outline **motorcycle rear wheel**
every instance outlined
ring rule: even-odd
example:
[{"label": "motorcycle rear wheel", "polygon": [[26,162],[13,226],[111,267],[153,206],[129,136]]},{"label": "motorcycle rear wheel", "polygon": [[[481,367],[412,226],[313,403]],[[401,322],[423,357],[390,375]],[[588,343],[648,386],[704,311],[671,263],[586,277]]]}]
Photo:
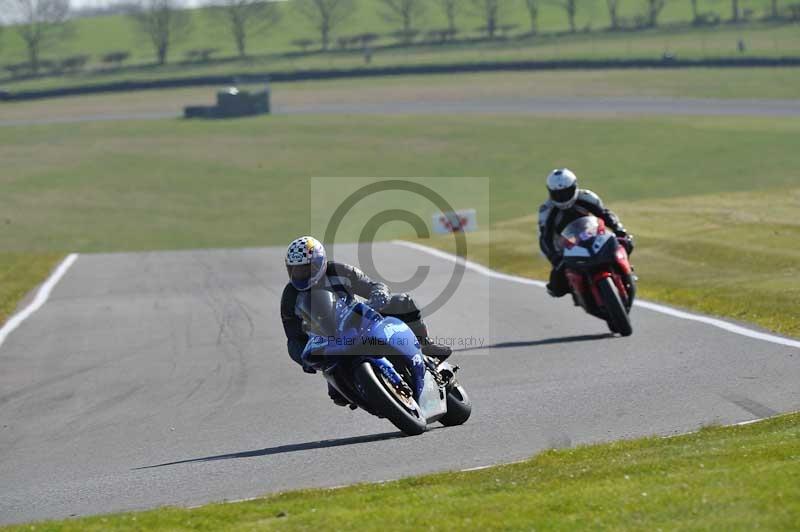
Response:
[{"label": "motorcycle rear wheel", "polygon": [[613,331],[618,333],[622,336],[630,336],[633,331],[629,316],[621,299],[617,288],[612,278],[604,278],[597,284],[600,291],[606,311],[609,328]]},{"label": "motorcycle rear wheel", "polygon": [[368,362],[363,362],[354,371],[355,379],[363,386],[364,392],[371,407],[378,413],[390,421],[405,434],[410,436],[422,434],[427,429],[427,420],[423,417],[418,405],[412,400],[414,407],[410,408],[403,403],[395,391],[391,389],[381,376],[376,374],[372,365]]}]

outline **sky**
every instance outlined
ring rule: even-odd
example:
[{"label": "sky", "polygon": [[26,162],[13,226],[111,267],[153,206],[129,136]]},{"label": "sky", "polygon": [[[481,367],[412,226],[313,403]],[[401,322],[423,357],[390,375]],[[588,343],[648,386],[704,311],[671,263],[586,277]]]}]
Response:
[{"label": "sky", "polygon": [[[89,8],[104,7],[116,3],[131,3],[131,0],[71,0],[71,6],[74,8],[91,7]],[[214,3],[213,0],[176,0],[177,3],[188,7],[194,7],[205,4]],[[284,1],[282,0],[272,0],[275,1]]]},{"label": "sky", "polygon": [[[137,2],[137,0],[70,0],[70,7],[74,10],[85,8],[98,8],[105,7],[116,4],[129,4]],[[196,7],[200,5],[204,5],[218,3],[220,0],[174,0],[177,5],[188,7]],[[21,17],[15,12],[5,12],[0,11],[0,25],[9,24],[21,21]],[[292,0],[265,0],[270,1],[280,2]]]},{"label": "sky", "polygon": [[[122,2],[110,0],[71,0],[71,6],[74,8],[91,7],[89,8],[104,7],[116,3],[130,3],[123,0]],[[199,0],[177,0],[179,4],[189,6],[194,6],[206,3],[210,3],[209,1]]]}]

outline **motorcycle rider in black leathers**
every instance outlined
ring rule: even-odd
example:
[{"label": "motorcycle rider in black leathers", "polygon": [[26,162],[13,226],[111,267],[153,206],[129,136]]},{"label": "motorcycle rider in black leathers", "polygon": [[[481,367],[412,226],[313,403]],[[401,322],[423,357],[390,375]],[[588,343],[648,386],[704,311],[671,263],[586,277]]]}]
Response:
[{"label": "motorcycle rider in black leathers", "polygon": [[[314,289],[329,290],[342,297],[350,298],[357,295],[368,300],[370,306],[385,316],[392,316],[404,321],[418,338],[423,354],[444,361],[451,353],[451,348],[433,343],[429,337],[427,327],[415,302],[408,294],[391,294],[385,284],[374,281],[357,268],[347,264],[328,261],[322,244],[313,237],[305,236],[292,241],[287,251],[286,264],[290,280],[283,292],[281,302],[281,317],[287,340],[287,347],[290,357],[307,372],[314,373],[313,369],[305,366],[301,357],[309,338],[297,309],[297,302],[302,293]],[[337,405],[344,406],[349,403],[330,385],[328,389],[331,398]]]},{"label": "motorcycle rider in black leathers", "polygon": [[590,214],[603,220],[608,228],[613,231],[630,256],[633,250],[633,237],[628,234],[618,217],[611,211],[605,208],[601,199],[594,193],[589,190],[578,188],[577,178],[573,172],[565,168],[553,170],[547,178],[547,186],[549,197],[539,208],[539,244],[542,252],[552,265],[547,291],[552,297],[561,297],[571,292],[562,263],[562,254],[557,243],[561,233],[566,226],[576,219]]}]

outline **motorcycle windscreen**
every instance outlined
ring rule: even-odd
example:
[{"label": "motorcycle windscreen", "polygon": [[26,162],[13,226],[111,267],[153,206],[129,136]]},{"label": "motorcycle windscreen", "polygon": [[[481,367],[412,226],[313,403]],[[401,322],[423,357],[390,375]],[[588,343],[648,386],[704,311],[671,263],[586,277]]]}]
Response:
[{"label": "motorcycle windscreen", "polygon": [[559,244],[562,250],[572,249],[573,247],[578,246],[604,232],[601,228],[601,224],[595,216],[585,216],[576,219],[569,224],[562,230]]},{"label": "motorcycle windscreen", "polygon": [[308,290],[297,295],[296,311],[302,319],[304,331],[310,335],[331,336],[336,333],[338,321],[337,317],[341,303],[335,294],[330,291],[321,289]]}]

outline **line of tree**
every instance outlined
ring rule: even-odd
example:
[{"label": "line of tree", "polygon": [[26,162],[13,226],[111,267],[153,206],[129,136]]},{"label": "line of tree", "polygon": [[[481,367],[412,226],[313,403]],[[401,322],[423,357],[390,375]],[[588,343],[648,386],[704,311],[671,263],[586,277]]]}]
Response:
[{"label": "line of tree", "polygon": [[[427,31],[427,38],[444,42],[458,33],[457,18],[465,13],[480,17],[483,25],[479,29],[492,39],[500,32],[504,35],[516,26],[499,23],[514,2],[523,4],[528,17],[530,35],[538,32],[538,17],[543,4],[554,5],[564,12],[570,33],[577,31],[576,18],[588,0],[377,0],[379,15],[399,29],[393,35],[408,44],[420,33],[419,27],[429,10],[436,10],[447,19],[447,28]],[[246,57],[248,42],[253,35],[267,33],[280,22],[283,9],[289,7],[306,19],[317,31],[320,49],[328,50],[337,31],[356,12],[356,0],[291,0],[287,3],[274,0],[218,0],[204,11],[228,30],[240,57]],[[0,13],[22,39],[26,47],[28,70],[38,73],[43,64],[41,53],[67,37],[73,29],[69,22],[70,0],[0,0]],[[191,26],[191,12],[181,7],[180,0],[132,0],[125,8],[138,31],[151,43],[158,64],[164,65],[173,46],[188,36]],[[636,19],[635,27],[656,27],[660,16],[667,3],[681,0],[637,0],[645,12]],[[621,0],[605,0],[612,31],[629,27],[630,23],[620,17]],[[716,13],[699,13],[698,0],[689,0],[694,24],[717,23],[720,19]],[[364,34],[354,37],[336,39],[341,48],[356,44],[365,47],[375,40],[375,34]],[[742,17],[739,0],[731,0],[730,22],[739,22]],[[776,19],[780,17],[779,0],[770,0],[769,16]],[[306,50],[314,44],[312,39],[295,39],[294,44]],[[790,18],[800,18],[800,4],[793,4],[789,9]],[[115,4],[115,10],[122,9],[121,4]],[[367,40],[363,35],[374,36]]]},{"label": "line of tree", "polygon": [[223,0],[221,5],[212,8],[212,12],[228,23],[230,31],[234,39],[239,56],[245,58],[248,36],[258,33],[267,32],[281,20],[281,13],[276,2],[267,2],[260,0]]}]

